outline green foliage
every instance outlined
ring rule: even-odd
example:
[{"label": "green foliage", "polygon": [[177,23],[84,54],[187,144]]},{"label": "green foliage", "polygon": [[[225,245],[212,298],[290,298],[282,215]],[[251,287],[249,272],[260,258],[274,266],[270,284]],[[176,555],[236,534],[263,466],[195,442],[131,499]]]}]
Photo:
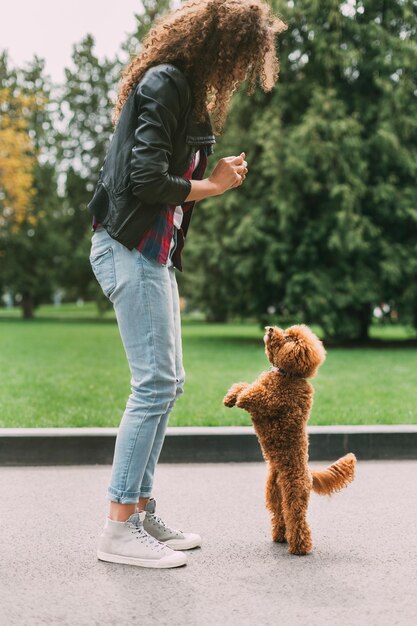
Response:
[{"label": "green foliage", "polygon": [[58,286],[59,252],[63,238],[58,217],[60,204],[57,194],[56,173],[54,165],[47,160],[46,155],[53,139],[51,132],[53,127],[50,103],[51,84],[44,76],[44,62],[36,57],[26,70],[17,70],[10,67],[7,54],[3,53],[0,57],[0,87],[7,87],[13,94],[18,92],[32,96],[35,100],[39,98],[46,106],[31,106],[27,113],[28,133],[33,143],[37,156],[34,167],[33,176],[34,194],[29,211],[17,229],[6,220],[0,226],[0,286],[16,297],[21,304],[23,316],[29,320],[33,317],[35,308],[43,301],[50,299],[54,288]]},{"label": "green foliage", "polygon": [[183,265],[193,267],[192,276],[183,280],[191,302],[208,311],[211,319],[225,320],[228,315],[256,315],[262,324],[276,311],[280,316],[322,325],[328,337],[366,338],[374,306],[388,301],[405,321],[417,321],[416,206],[417,149],[416,84],[417,48],[415,37],[417,18],[412,2],[356,2],[356,7],[333,0],[320,1],[303,0],[293,3],[274,1],[274,7],[290,25],[280,41],[281,77],[274,91],[266,95],[259,91],[250,100],[243,85],[235,95],[226,127],[212,159],[245,151],[249,172],[244,185],[221,196],[203,201],[197,206]]},{"label": "green foliage", "polygon": [[[91,242],[91,219],[86,205],[91,198],[113,131],[111,113],[119,77],[127,59],[99,59],[94,50],[94,38],[89,34],[73,47],[72,67],[65,69],[66,83],[62,86],[52,86],[44,74],[44,61],[36,57],[26,70],[10,67],[6,51],[0,54],[0,88],[22,89],[24,93],[41,95],[48,104],[43,111],[33,107],[29,116],[29,134],[37,153],[41,154],[36,165],[34,175],[35,199],[30,211],[37,223],[23,222],[19,233],[12,233],[10,228],[2,228],[0,235],[0,292],[8,291],[21,300],[24,317],[32,319],[36,307],[42,302],[50,301],[54,290],[63,288],[67,301],[82,298],[95,298],[100,313],[109,309],[109,302],[103,295],[92,273],[88,259]],[[144,12],[137,15],[137,28],[129,38],[124,50],[136,48],[158,14],[169,7],[168,0],[148,1],[144,3]]]},{"label": "green foliage", "polygon": [[169,0],[141,0],[142,9],[141,13],[134,13],[136,20],[136,28],[128,37],[121,47],[130,56],[136,55],[142,44],[144,38],[152,26],[155,19],[162,14],[169,10],[174,3]]},{"label": "green foliage", "polygon": [[79,297],[86,298],[98,293],[88,259],[91,242],[91,218],[88,211],[87,205],[92,196],[113,130],[110,116],[115,85],[122,65],[118,59],[99,59],[94,52],[95,41],[90,34],[73,47],[72,68],[65,68],[66,82],[60,95],[61,105],[61,118],[59,122],[61,129],[57,134],[58,162],[64,182],[64,189],[62,201],[62,229],[66,234],[66,252],[59,281],[65,290],[65,299],[74,300]]},{"label": "green foliage", "polygon": [[[249,99],[244,83],[233,97],[226,127],[210,160],[208,175],[219,157],[245,152],[250,171],[243,186],[197,204],[184,254],[184,273],[178,276],[182,294],[188,297],[189,306],[205,312],[209,320],[220,322],[232,317],[255,317],[260,323],[320,323],[327,337],[366,338],[374,307],[387,302],[400,321],[417,325],[417,190],[416,40],[417,18],[414,0],[340,2],[336,0],[270,0],[275,11],[288,23],[288,30],[279,37],[280,79],[275,89],[266,95],[259,89]],[[28,318],[37,304],[50,299],[55,288],[64,288],[67,300],[94,298],[101,312],[108,308],[88,263],[91,233],[87,208],[113,131],[110,115],[121,70],[128,59],[98,59],[93,37],[89,34],[73,46],[72,67],[66,69],[66,84],[54,90],[44,75],[44,62],[36,57],[26,71],[10,68],[5,53],[0,56],[0,87],[22,87],[29,93],[42,94],[49,105],[31,112],[29,134],[37,152],[41,153],[34,174],[36,192],[33,210],[37,224],[24,224],[19,235],[3,230],[0,243],[4,254],[0,258],[0,289],[24,296]],[[172,6],[170,0],[145,0],[134,30],[121,48],[129,56],[136,54],[155,18]]]}]

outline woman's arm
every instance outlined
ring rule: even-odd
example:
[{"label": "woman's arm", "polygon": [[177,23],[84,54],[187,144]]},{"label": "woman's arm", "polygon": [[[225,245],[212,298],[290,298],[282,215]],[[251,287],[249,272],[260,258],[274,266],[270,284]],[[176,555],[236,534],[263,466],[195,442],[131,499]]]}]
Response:
[{"label": "woman's arm", "polygon": [[242,184],[247,172],[247,163],[244,159],[245,153],[242,152],[240,156],[236,157],[225,157],[219,160],[210,176],[202,180],[197,180],[191,179],[191,190],[185,201],[197,201],[211,196],[220,195],[229,189],[236,187]]},{"label": "woman's arm", "polygon": [[187,83],[179,88],[170,70],[154,71],[150,68],[137,86],[136,95],[139,114],[134,136],[134,144],[131,154],[131,163],[130,178],[132,193],[147,203],[180,204],[186,201],[195,201],[211,196],[220,195],[229,189],[240,185],[244,179],[247,171],[247,164],[244,158],[244,153],[236,157],[225,157],[219,160],[210,176],[202,180],[187,179],[169,173],[169,158],[173,151],[172,141],[187,98]]},{"label": "woman's arm", "polygon": [[169,173],[169,158],[173,151],[172,138],[176,131],[178,120],[181,116],[185,106],[187,96],[186,83],[180,89],[170,69],[158,70],[150,69],[139,83],[136,90],[137,107],[139,112],[136,130],[134,136],[134,144],[131,154],[131,166],[130,177],[132,193],[145,202],[151,204],[182,203],[191,189],[191,183],[186,179]]}]

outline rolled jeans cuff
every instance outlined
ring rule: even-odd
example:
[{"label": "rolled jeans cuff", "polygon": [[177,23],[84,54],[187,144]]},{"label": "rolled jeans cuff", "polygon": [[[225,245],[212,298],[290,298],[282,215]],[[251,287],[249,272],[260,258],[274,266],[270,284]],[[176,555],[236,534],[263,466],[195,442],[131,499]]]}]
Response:
[{"label": "rolled jeans cuff", "polygon": [[136,504],[140,496],[139,491],[133,492],[122,491],[109,487],[107,491],[107,496],[108,500],[119,503],[124,504]]}]

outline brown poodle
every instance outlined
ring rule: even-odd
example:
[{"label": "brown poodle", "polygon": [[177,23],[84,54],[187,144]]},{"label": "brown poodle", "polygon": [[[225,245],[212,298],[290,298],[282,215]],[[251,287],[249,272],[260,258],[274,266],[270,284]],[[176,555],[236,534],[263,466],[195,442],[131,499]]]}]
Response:
[{"label": "brown poodle", "polygon": [[328,495],[344,487],[353,480],[356,458],[351,452],[323,471],[311,471],[308,466],[308,439],[306,428],[311,410],[314,389],[306,379],[314,377],[320,365],[325,360],[326,352],[321,341],[305,324],[290,326],[285,331],[277,327],[267,326],[264,338],[266,356],[272,365],[271,369],[261,374],[253,384],[239,383],[233,385],[222,401],[228,407],[238,406],[249,412],[266,461],[269,469],[266,487],[266,505],[271,514],[273,541],[289,543],[289,553],[301,555],[308,554],[312,549],[311,533],[306,517],[311,488],[320,495]]}]

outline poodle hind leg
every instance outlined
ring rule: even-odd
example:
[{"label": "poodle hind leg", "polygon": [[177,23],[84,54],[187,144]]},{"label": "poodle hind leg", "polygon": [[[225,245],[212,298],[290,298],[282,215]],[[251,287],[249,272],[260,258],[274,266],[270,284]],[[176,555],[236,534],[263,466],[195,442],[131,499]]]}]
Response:
[{"label": "poodle hind leg", "polygon": [[279,484],[278,472],[274,467],[270,465],[268,475],[265,492],[266,500],[266,505],[271,514],[272,536],[273,541],[281,543],[286,542],[285,525],[284,517],[282,507],[282,501]]},{"label": "poodle hind leg", "polygon": [[283,509],[286,528],[286,535],[289,546],[288,550],[290,554],[301,555],[305,555],[311,552],[313,547],[310,527],[309,526],[306,518],[310,494],[310,484],[308,476],[307,477],[291,478],[284,483],[282,490]]}]

